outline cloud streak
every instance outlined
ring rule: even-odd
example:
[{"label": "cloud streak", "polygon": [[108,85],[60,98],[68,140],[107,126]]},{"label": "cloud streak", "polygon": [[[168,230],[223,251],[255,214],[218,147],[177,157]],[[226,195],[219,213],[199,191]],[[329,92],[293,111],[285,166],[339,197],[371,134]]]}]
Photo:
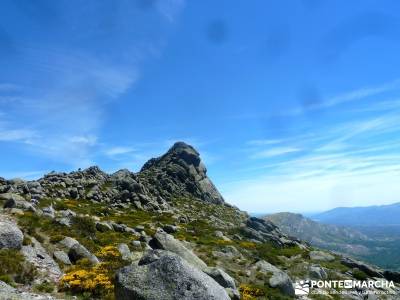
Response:
[{"label": "cloud streak", "polygon": [[395,80],[381,84],[381,85],[366,87],[346,92],[342,94],[328,98],[324,101],[313,104],[306,107],[296,108],[292,110],[289,110],[280,114],[282,116],[296,116],[311,111],[326,109],[347,103],[359,101],[369,97],[380,95],[388,92],[400,89],[400,79],[395,79]]},{"label": "cloud streak", "polygon": [[[250,157],[265,158],[268,162],[264,164],[250,164],[240,172],[237,180],[225,182],[222,186],[225,197],[230,201],[244,209],[261,212],[294,211],[302,212],[324,210],[343,205],[348,206],[360,205],[385,204],[399,201],[400,189],[398,183],[400,179],[400,143],[395,139],[400,133],[400,110],[382,113],[378,109],[378,113],[360,111],[356,117],[354,113],[350,114],[352,120],[344,120],[340,122],[326,123],[322,127],[314,126],[306,135],[301,131],[296,135],[282,139],[278,145],[268,143],[269,139],[265,139],[266,144],[252,141],[246,143],[246,151],[250,151]],[[259,150],[266,147],[271,147],[266,150]],[[249,149],[248,145],[256,145]]]},{"label": "cloud streak", "polygon": [[[14,68],[22,75],[10,82],[0,82],[0,112],[2,112],[0,128],[0,142],[22,142],[26,151],[72,167],[83,167],[95,163],[97,155],[103,155],[109,158],[131,154],[131,149],[114,148],[105,153],[103,149],[108,147],[102,143],[101,131],[110,108],[139,81],[141,74],[141,63],[159,57],[166,44],[166,24],[174,22],[181,12],[185,4],[183,0],[155,1],[153,14],[163,26],[145,29],[149,34],[137,34],[136,28],[144,20],[129,2],[110,7],[110,9],[122,8],[117,18],[110,14],[114,27],[108,30],[99,25],[103,21],[101,12],[105,7],[101,4],[94,4],[87,10],[65,5],[63,15],[70,16],[65,24],[58,24],[66,35],[66,42],[57,39],[41,40],[23,36],[14,42],[14,46],[18,53],[15,57]],[[88,27],[81,30],[85,23],[76,22],[77,16],[90,18]],[[130,26],[123,26],[129,18]],[[25,70],[29,70],[29,76],[25,76]],[[94,13],[89,17],[88,12]],[[89,48],[88,43],[94,46]]]}]

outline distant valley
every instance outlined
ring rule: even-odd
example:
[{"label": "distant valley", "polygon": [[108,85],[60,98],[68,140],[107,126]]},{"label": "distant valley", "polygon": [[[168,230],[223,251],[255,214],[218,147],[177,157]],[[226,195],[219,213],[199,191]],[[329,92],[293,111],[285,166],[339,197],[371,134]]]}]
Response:
[{"label": "distant valley", "polygon": [[313,215],[310,217],[314,220],[322,223],[339,225],[356,226],[400,226],[400,202],[395,204],[377,206],[355,207],[339,207],[328,211]]},{"label": "distant valley", "polygon": [[312,245],[318,247],[348,254],[360,259],[367,261],[380,267],[396,270],[400,270],[400,225],[393,223],[399,214],[400,210],[400,202],[392,205],[347,208],[341,207],[307,217],[299,214],[285,212],[268,215],[263,218],[274,223],[282,229],[286,234],[299,238],[308,242]]}]

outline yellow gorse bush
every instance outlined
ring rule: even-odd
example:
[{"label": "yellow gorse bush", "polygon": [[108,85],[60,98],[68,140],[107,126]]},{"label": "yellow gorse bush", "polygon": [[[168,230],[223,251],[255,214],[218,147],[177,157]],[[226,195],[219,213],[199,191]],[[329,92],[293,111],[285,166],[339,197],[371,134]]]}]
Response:
[{"label": "yellow gorse bush", "polygon": [[64,275],[60,282],[64,289],[68,289],[77,292],[89,292],[96,295],[107,294],[113,290],[113,284],[110,277],[107,273],[107,269],[104,267],[104,263],[101,263],[87,270],[83,269],[74,270]]},{"label": "yellow gorse bush", "polygon": [[117,247],[110,245],[111,246],[106,246],[104,247],[95,254],[100,258],[107,259],[113,259],[117,257],[122,256],[117,248]]},{"label": "yellow gorse bush", "polygon": [[221,240],[217,240],[216,243],[218,245],[222,246],[226,245],[230,245],[234,243],[232,241],[220,239]]},{"label": "yellow gorse bush", "polygon": [[112,294],[114,287],[113,278],[116,270],[123,266],[121,256],[118,250],[115,246],[105,246],[95,254],[103,261],[95,266],[88,265],[84,260],[74,268],[72,269],[63,276],[60,282],[61,288],[63,290],[68,290],[74,293],[86,292],[96,296],[102,296]]},{"label": "yellow gorse bush", "polygon": [[240,246],[244,248],[252,249],[256,248],[256,243],[247,241],[242,241],[244,242],[240,242]]},{"label": "yellow gorse bush", "polygon": [[265,296],[265,292],[262,290],[258,288],[249,286],[250,285],[241,284],[239,288],[242,298],[242,300],[253,300],[257,299],[257,297]]}]

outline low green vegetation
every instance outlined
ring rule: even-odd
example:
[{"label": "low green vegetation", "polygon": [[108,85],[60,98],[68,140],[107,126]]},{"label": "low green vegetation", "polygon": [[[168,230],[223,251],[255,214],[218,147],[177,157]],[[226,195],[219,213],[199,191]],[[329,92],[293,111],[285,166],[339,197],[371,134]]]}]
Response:
[{"label": "low green vegetation", "polygon": [[368,277],[369,276],[362,271],[358,269],[353,269],[352,274],[355,278],[362,281],[367,279]]},{"label": "low green vegetation", "polygon": [[[30,236],[42,241],[44,247],[54,248],[56,244],[67,236],[75,238],[90,251],[98,256],[103,262],[96,268],[83,260],[73,267],[62,266],[66,274],[59,289],[63,292],[78,295],[80,299],[113,299],[114,272],[125,264],[117,252],[116,247],[119,243],[127,243],[129,246],[131,241],[138,238],[130,233],[111,231],[101,232],[96,230],[94,217],[101,221],[107,221],[125,225],[134,228],[139,225],[144,226],[146,232],[149,236],[155,233],[155,228],[168,224],[178,224],[178,231],[173,235],[179,240],[191,242],[194,247],[194,252],[210,266],[223,266],[224,270],[236,280],[241,287],[243,300],[266,299],[280,300],[291,299],[282,295],[281,291],[269,287],[268,281],[272,274],[259,272],[252,272],[250,276],[248,271],[254,263],[260,260],[264,260],[284,270],[294,279],[308,276],[307,267],[302,264],[309,263],[309,250],[304,249],[297,246],[280,248],[272,243],[257,243],[247,238],[242,234],[241,227],[247,216],[239,214],[233,208],[184,199],[175,199],[173,204],[186,219],[182,221],[169,212],[161,213],[138,210],[127,208],[109,208],[105,203],[95,203],[91,201],[67,199],[54,202],[47,198],[42,206],[47,206],[53,203],[53,207],[61,209],[70,209],[78,215],[72,218],[72,227],[61,225],[52,219],[40,217],[31,212],[26,212],[22,215],[17,216],[19,225],[25,234],[24,244],[31,243]],[[17,270],[11,277],[4,280],[12,284],[18,280],[24,272],[21,266],[24,259],[17,255],[13,260],[8,262],[8,272],[0,272],[0,276],[8,274],[10,269]],[[321,262],[321,266],[344,273],[350,270],[338,260],[331,262]],[[45,283],[34,287],[37,292],[49,292],[55,290],[54,286]],[[237,255],[224,257],[223,253],[230,250],[237,251]],[[216,231],[220,231],[231,239],[224,239],[216,235]],[[24,278],[30,277],[24,274]]]},{"label": "low green vegetation", "polygon": [[18,250],[10,249],[0,249],[0,280],[2,280],[13,285],[15,283],[19,283],[24,284],[29,283],[33,281],[37,273],[35,267],[31,264],[25,261],[24,257]]},{"label": "low green vegetation", "polygon": [[33,291],[38,292],[51,293],[55,290],[56,286],[52,283],[48,282],[43,282],[43,283],[33,286]]}]

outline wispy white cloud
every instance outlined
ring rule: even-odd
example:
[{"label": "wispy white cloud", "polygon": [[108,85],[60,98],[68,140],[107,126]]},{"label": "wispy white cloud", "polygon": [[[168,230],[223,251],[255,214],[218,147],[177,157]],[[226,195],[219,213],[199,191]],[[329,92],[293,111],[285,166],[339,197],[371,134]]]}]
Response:
[{"label": "wispy white cloud", "polygon": [[105,153],[107,156],[112,157],[123,155],[131,153],[135,151],[135,148],[122,146],[115,146],[117,147],[112,147],[106,150]]},{"label": "wispy white cloud", "polygon": [[282,211],[303,212],[320,211],[329,209],[340,206],[364,206],[378,204],[387,204],[399,201],[398,196],[400,194],[399,177],[400,168],[393,170],[387,170],[383,173],[370,174],[361,176],[357,174],[343,178],[335,176],[314,176],[307,178],[294,180],[270,177],[266,178],[260,178],[252,182],[240,183],[224,186],[223,192],[227,200],[243,209],[254,212],[265,212],[269,213]]},{"label": "wispy white cloud", "polygon": [[20,142],[28,143],[33,139],[37,138],[37,133],[31,130],[27,129],[8,129],[0,128],[0,141],[5,142],[15,141]]},{"label": "wispy white cloud", "polygon": [[293,116],[300,115],[307,111],[311,111],[316,110],[325,109],[346,103],[358,101],[362,100],[366,98],[379,95],[388,92],[400,89],[400,79],[395,79],[395,80],[381,84],[381,85],[366,87],[346,92],[342,94],[328,98],[324,101],[305,107],[301,107],[290,110],[280,114],[286,116]]},{"label": "wispy white cloud", "polygon": [[327,101],[322,104],[323,107],[329,107],[348,102],[356,101],[368,97],[373,96],[384,93],[389,91],[396,90],[400,89],[400,79],[398,79],[376,86],[366,87],[345,93],[331,98]]},{"label": "wispy white cloud", "polygon": [[282,140],[274,139],[258,139],[254,140],[250,140],[245,143],[251,146],[256,146],[273,145],[282,143]]},{"label": "wispy white cloud", "polygon": [[297,152],[301,151],[301,149],[292,147],[274,147],[276,148],[265,149],[267,150],[256,151],[258,152],[252,154],[250,157],[254,159],[267,158],[275,157],[276,156],[280,156]]},{"label": "wispy white cloud", "polygon": [[[110,56],[103,57],[80,48],[57,46],[40,43],[20,44],[18,46],[21,58],[19,62],[19,67],[28,68],[32,74],[37,79],[34,86],[28,86],[4,83],[0,84],[0,111],[7,112],[1,116],[7,126],[0,127],[0,141],[29,141],[27,150],[73,166],[82,166],[92,163],[104,145],[99,141],[101,128],[106,118],[108,108],[138,82],[140,75],[140,63],[147,59],[157,56],[165,45],[164,40],[155,38],[153,40],[138,40],[135,46],[129,45],[125,47],[130,50],[129,55],[122,54],[117,60]],[[175,18],[183,1],[170,1],[160,8],[168,18]],[[114,149],[114,152],[102,153],[109,156],[121,154],[122,149]]]},{"label": "wispy white cloud", "polygon": [[14,92],[20,90],[20,86],[17,85],[12,83],[0,83],[0,93],[5,92]]},{"label": "wispy white cloud", "polygon": [[163,1],[157,1],[156,4],[156,8],[160,14],[164,16],[169,22],[174,22],[176,18],[180,13],[184,7],[185,5],[185,0],[165,0]]},{"label": "wispy white cloud", "polygon": [[[272,147],[266,150],[267,163],[263,164],[257,163],[248,165],[238,173],[238,179],[221,184],[224,195],[228,200],[242,208],[253,211],[312,211],[328,209],[342,205],[352,206],[357,205],[382,204],[399,201],[400,185],[396,184],[400,181],[400,142],[395,139],[400,132],[400,111],[393,110],[387,113],[359,115],[353,120],[345,120],[341,122],[325,123],[319,127],[315,125],[306,137],[301,133],[284,139],[283,143],[287,148]],[[253,155],[261,154],[260,149],[266,146],[260,144],[249,149]],[[294,156],[286,155],[274,156],[275,153],[290,153],[290,149],[297,150],[302,149]]]}]

